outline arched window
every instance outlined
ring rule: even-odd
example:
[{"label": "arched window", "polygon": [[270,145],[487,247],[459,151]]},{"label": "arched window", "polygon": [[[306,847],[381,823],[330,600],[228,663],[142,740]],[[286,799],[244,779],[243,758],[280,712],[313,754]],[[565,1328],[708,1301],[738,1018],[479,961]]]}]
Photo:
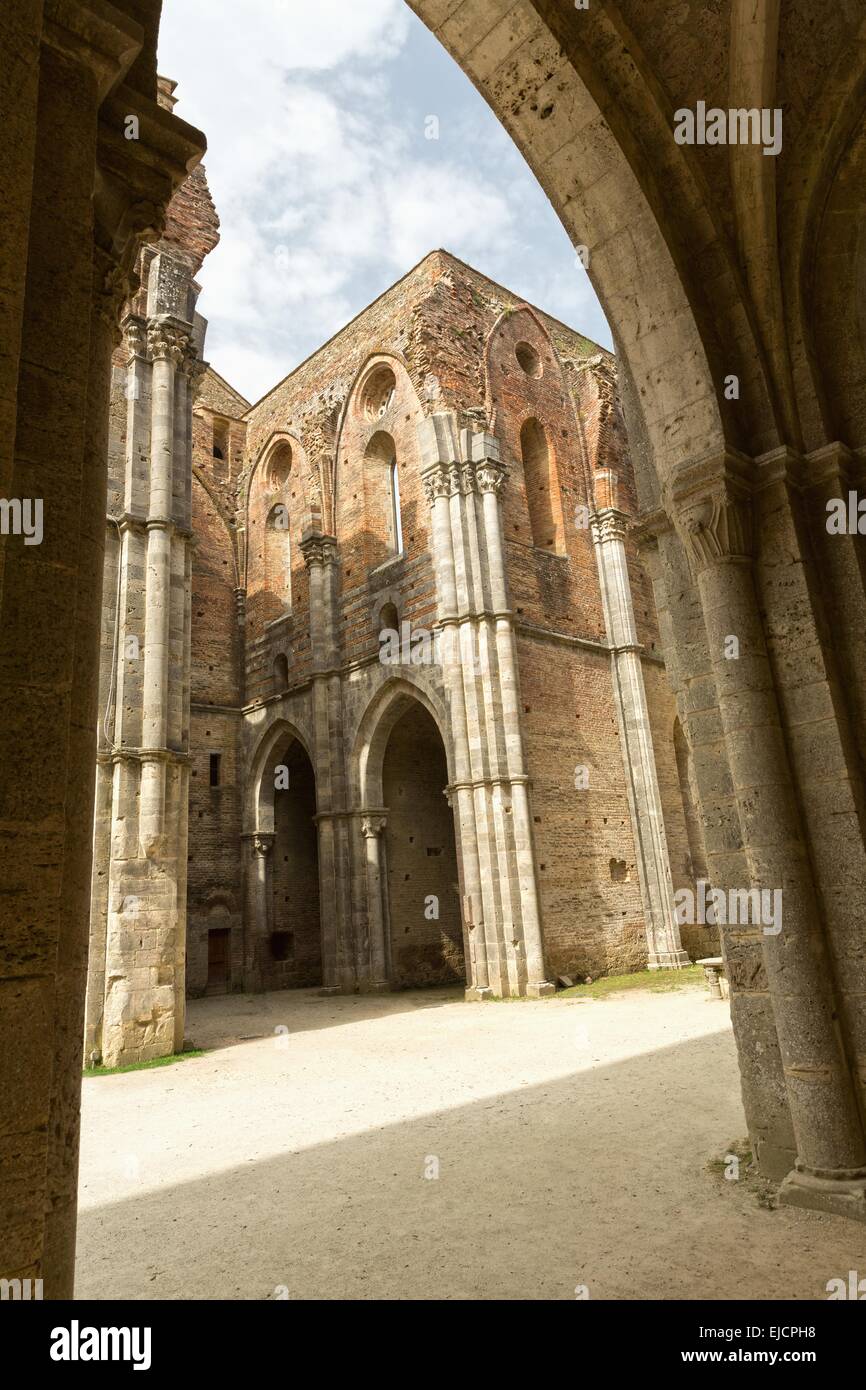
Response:
[{"label": "arched window", "polygon": [[392,557],[402,554],[403,543],[399,472],[395,443],[391,435],[384,431],[377,431],[368,444],[365,456],[367,471],[366,491],[368,500],[368,518],[374,535],[384,539],[387,556]]},{"label": "arched window", "polygon": [[278,503],[270,511],[266,520],[264,543],[264,566],[265,588],[279,598],[284,607],[288,609],[291,605],[291,551],[288,506],[284,503]]},{"label": "arched window", "polygon": [[284,692],[288,689],[289,675],[288,659],[286,655],[281,653],[275,658],[273,667],[274,677],[274,688],[277,693]]},{"label": "arched window", "polygon": [[397,608],[393,602],[387,602],[382,607],[379,614],[378,628],[380,633],[384,631],[399,632],[399,617]]},{"label": "arched window", "polygon": [[277,491],[283,487],[288,480],[292,464],[293,454],[291,446],[287,441],[281,441],[272,448],[267,457],[264,468],[264,482],[268,491]]},{"label": "arched window", "polygon": [[396,456],[390,465],[389,480],[389,494],[391,518],[390,526],[394,549],[396,554],[402,554],[403,546],[402,525],[400,495],[398,466]]},{"label": "arched window", "polygon": [[522,426],[520,438],[525,486],[533,544],[541,549],[560,554],[565,552],[561,502],[558,493],[558,484],[545,430],[537,419],[530,418]]},{"label": "arched window", "polygon": [[227,462],[229,458],[230,437],[228,421],[215,417],[213,421],[213,431],[212,454],[214,459]]},{"label": "arched window", "polygon": [[391,408],[395,399],[397,386],[394,372],[385,364],[381,364],[372,370],[366,379],[359,395],[360,408],[367,419],[376,420],[383,418]]}]

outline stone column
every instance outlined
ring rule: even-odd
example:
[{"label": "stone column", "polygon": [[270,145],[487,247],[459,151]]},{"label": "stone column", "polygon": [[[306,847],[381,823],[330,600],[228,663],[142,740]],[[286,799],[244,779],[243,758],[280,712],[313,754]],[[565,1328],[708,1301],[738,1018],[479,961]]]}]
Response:
[{"label": "stone column", "polygon": [[[146,281],[147,318],[129,313],[124,321],[127,337],[125,431],[118,401],[112,411],[111,476],[109,531],[121,534],[122,556],[119,587],[112,566],[106,569],[106,588],[120,597],[110,630],[103,630],[102,734],[104,759],[114,764],[109,835],[98,823],[93,883],[92,967],[88,1003],[87,1045],[108,1066],[182,1051],[185,1019],[185,949],[191,602],[190,520],[192,379],[204,368],[199,356],[205,325],[193,308],[198,291],[186,265],[164,249],[141,258]],[[106,911],[99,911],[108,885]]]},{"label": "stone column", "polygon": [[245,858],[244,965],[243,986],[246,992],[259,992],[262,988],[261,963],[260,959],[261,943],[270,937],[273,922],[272,851],[276,836],[270,833],[252,832],[241,837],[248,843],[248,852]]},{"label": "stone column", "polygon": [[3,292],[0,308],[0,490],[3,497],[41,503],[43,534],[32,546],[15,534],[0,541],[0,809],[4,928],[0,967],[0,1083],[7,1119],[0,1151],[0,1276],[43,1279],[45,1298],[71,1298],[73,1290],[79,1110],[91,859],[101,578],[106,502],[106,433],[113,334],[130,282],[140,236],[158,223],[174,186],[204,148],[200,136],[178,121],[142,122],[142,140],[127,143],[109,105],[151,113],[156,102],[124,85],[147,70],[146,33],[131,17],[114,8],[70,0],[62,5],[5,5],[0,14],[0,92],[4,211],[0,233]]},{"label": "stone column", "polygon": [[680,968],[690,965],[688,954],[683,950],[675,914],[674,895],[658,780],[628,573],[625,542],[628,517],[612,506],[594,512],[591,523],[611,659],[613,688],[644,910],[649,969]]},{"label": "stone column", "polygon": [[519,683],[516,641],[507,590],[500,498],[505,476],[498,449],[489,435],[473,435],[472,440],[473,459],[477,461],[477,486],[482,498],[485,546],[496,635],[501,709],[504,730],[514,849],[522,922],[522,932],[526,969],[526,993],[532,997],[542,997],[554,994],[554,985],[546,979],[539,899],[536,877],[528,783],[519,710]]},{"label": "stone column", "polygon": [[[431,508],[431,543],[436,579],[441,642],[443,677],[449,698],[454,749],[455,780],[451,789],[457,810],[457,839],[462,890],[462,911],[468,999],[479,999],[491,996],[485,930],[485,902],[479,854],[474,790],[472,779],[465,696],[460,648],[456,581],[449,501],[450,483],[449,473],[438,464],[424,473],[425,493]],[[438,456],[437,417],[433,417],[431,441]]]},{"label": "stone column", "polygon": [[152,357],[151,467],[146,556],[144,664],[142,703],[142,764],[140,802],[141,847],[145,856],[151,860],[162,852],[165,842],[165,754],[167,737],[169,649],[171,586],[171,554],[175,376],[187,341],[177,326],[166,320],[156,320],[149,325],[148,342]]},{"label": "stone column", "polygon": [[[750,875],[742,840],[738,810],[719,711],[707,637],[696,580],[689,567],[686,551],[668,515],[660,509],[644,519],[637,531],[643,564],[652,581],[667,675],[676,696],[680,720],[691,745],[707,854],[709,884],[714,888],[731,889],[749,881]],[[796,1146],[787,1103],[784,1073],[763,959],[761,926],[750,929],[721,927],[721,946],[729,988],[729,1001],[739,1064],[743,1103],[751,1141],[761,1174],[772,1179],[784,1179],[796,1159]]]},{"label": "stone column", "polygon": [[342,740],[342,699],[337,618],[338,553],[335,538],[310,528],[300,543],[309,574],[310,598],[311,666],[314,758],[317,788],[320,901],[323,934],[322,951],[323,989],[325,993],[353,993],[359,980],[350,888],[352,855]]},{"label": "stone column", "polygon": [[[675,483],[675,518],[690,551],[697,576],[719,706],[751,881],[741,887],[782,892],[782,929],[763,932],[762,946],[797,1150],[797,1163],[782,1187],[782,1201],[866,1218],[866,1143],[850,1067],[837,1020],[832,971],[754,583],[752,529],[752,491],[749,461],[730,455],[682,471]],[[738,653],[731,659],[731,636],[739,643]]]},{"label": "stone column", "polygon": [[468,998],[486,993],[548,995],[554,988],[545,978],[527,782],[518,709],[516,645],[505,587],[505,567],[498,497],[503,475],[496,442],[491,436],[460,428],[455,415],[443,411],[424,421],[419,429],[424,483],[432,515],[432,539],[442,640],[443,678],[449,702],[455,774],[450,793],[458,808],[458,847],[464,898],[464,935],[469,982]]},{"label": "stone column", "polygon": [[367,884],[367,912],[369,928],[371,975],[370,987],[374,992],[390,990],[390,934],[385,899],[385,885],[383,855],[383,842],[386,819],[384,815],[365,814],[360,822],[364,840]]}]

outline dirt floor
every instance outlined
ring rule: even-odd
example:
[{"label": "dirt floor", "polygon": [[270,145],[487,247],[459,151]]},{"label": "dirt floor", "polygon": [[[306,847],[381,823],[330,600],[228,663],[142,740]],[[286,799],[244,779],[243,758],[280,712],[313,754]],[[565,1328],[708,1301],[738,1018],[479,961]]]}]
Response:
[{"label": "dirt floor", "polygon": [[591,1299],[826,1298],[827,1280],[866,1269],[866,1228],[839,1218],[769,1206],[763,1183],[727,1180],[712,1164],[746,1134],[727,1006],[692,987],[673,993],[632,992],[607,999],[465,1004],[451,991],[410,992],[386,997],[323,998],[311,991],[205,999],[190,1004],[187,1034],[207,1055],[157,1069],[89,1079],[84,1084],[77,1295],[86,1299],[573,1299],[583,1286]]}]

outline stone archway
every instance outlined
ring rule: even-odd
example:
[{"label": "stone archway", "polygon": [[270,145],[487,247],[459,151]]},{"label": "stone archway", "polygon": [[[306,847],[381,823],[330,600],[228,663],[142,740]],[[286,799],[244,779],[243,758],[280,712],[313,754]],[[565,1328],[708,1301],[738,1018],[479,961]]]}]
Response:
[{"label": "stone archway", "polygon": [[[466,930],[461,911],[463,875],[459,826],[446,793],[454,777],[447,714],[438,696],[401,677],[389,680],[373,698],[361,720],[350,762],[351,797],[361,808],[357,818],[360,833],[355,842],[364,865],[367,926],[366,947],[361,949],[361,988],[376,990],[465,980]],[[415,803],[422,811],[416,823]]]},{"label": "stone archway", "polygon": [[414,702],[402,712],[390,731],[382,762],[384,837],[389,975],[394,988],[465,982],[466,978],[457,853],[452,810],[446,796],[448,773],[444,743],[434,720],[421,704]]},{"label": "stone archway", "polygon": [[[577,245],[583,246],[622,354],[623,390],[643,505],[660,508],[650,526],[657,600],[669,624],[668,657],[690,733],[714,883],[784,885],[793,905],[791,938],[736,945],[734,1011],[751,1133],[766,1171],[796,1170],[797,1199],[830,1209],[866,1211],[866,1132],[856,1059],[864,1053],[862,944],[849,925],[865,916],[863,709],[866,680],[862,537],[828,537],[821,524],[824,498],[859,480],[863,447],[863,340],[853,276],[863,200],[866,22],[853,8],[750,3],[666,5],[630,0],[578,9],[553,0],[411,0],[512,132]],[[105,47],[79,41],[93,30],[91,10],[73,1],[49,24],[47,6],[8,6],[0,17],[6,106],[7,205],[0,250],[7,274],[0,384],[0,473],[6,498],[31,497],[37,480],[47,522],[43,542],[29,550],[11,536],[5,554],[0,632],[4,765],[14,771],[3,800],[10,944],[3,955],[0,1055],[17,1059],[9,1090],[21,1110],[19,1143],[7,1168],[10,1195],[29,1194],[11,1232],[10,1271],[45,1271],[47,1297],[71,1293],[91,837],[107,411],[112,335],[133,290],[130,275],[141,243],[158,241],[170,195],[202,157],[204,138],[156,104],[156,19],[119,0],[99,28]],[[779,161],[676,146],[670,120],[678,105],[710,91],[740,107],[785,105],[786,145]],[[728,664],[718,654],[733,626],[743,638],[745,660]],[[141,140],[117,141],[128,112],[142,113]],[[37,707],[56,731],[49,767]],[[694,690],[706,693],[699,722],[688,704]],[[739,395],[724,396],[726,379],[737,379]]]},{"label": "stone archway", "polygon": [[244,925],[244,979],[246,988],[270,990],[321,985],[323,981],[323,929],[320,905],[316,778],[310,754],[295,729],[281,720],[265,736],[254,760],[249,811],[254,827],[246,833]]}]

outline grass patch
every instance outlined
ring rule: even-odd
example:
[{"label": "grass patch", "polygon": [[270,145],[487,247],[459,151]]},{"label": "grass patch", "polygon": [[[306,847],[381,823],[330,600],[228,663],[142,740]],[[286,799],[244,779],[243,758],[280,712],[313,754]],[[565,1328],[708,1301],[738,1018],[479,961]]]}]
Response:
[{"label": "grass patch", "polygon": [[201,1057],[205,1054],[203,1049],[194,1049],[181,1053],[111,1068],[99,1066],[84,1069],[83,1076],[87,1078],[120,1074],[166,1066],[189,1059]]},{"label": "grass patch", "polygon": [[600,999],[631,990],[646,990],[652,992],[668,992],[702,983],[704,975],[703,967],[691,966],[680,970],[641,971],[633,974],[600,977],[589,984],[582,984],[558,992],[557,998],[585,998]]}]

